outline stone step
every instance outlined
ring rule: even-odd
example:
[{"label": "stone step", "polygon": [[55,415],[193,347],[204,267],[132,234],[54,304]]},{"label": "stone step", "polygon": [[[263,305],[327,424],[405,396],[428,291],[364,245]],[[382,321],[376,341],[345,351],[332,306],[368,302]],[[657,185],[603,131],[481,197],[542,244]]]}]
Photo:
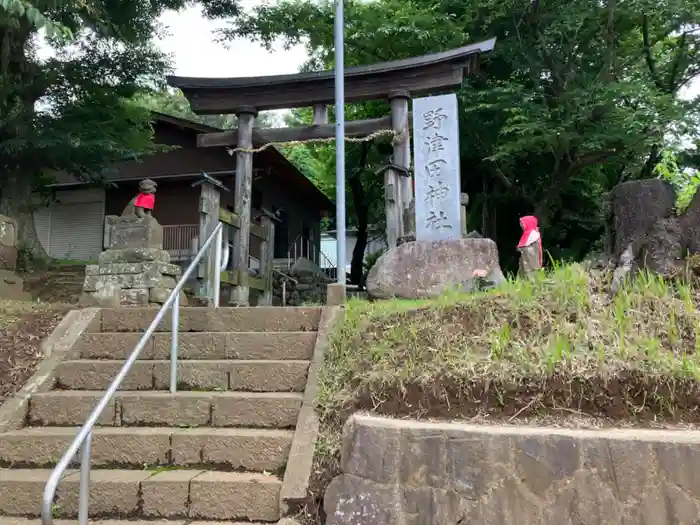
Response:
[{"label": "stone step", "polygon": [[[252,520],[272,522],[279,518],[279,500],[281,481],[275,476],[263,474],[190,470],[174,470],[158,472],[143,470],[106,470],[94,469],[91,473],[89,513],[94,517],[128,516],[136,518],[180,518],[184,517],[217,520]],[[0,515],[35,517],[39,515],[43,490],[51,471],[40,469],[0,469]],[[79,489],[79,472],[69,470],[59,484],[53,513],[59,518],[77,518]]]},{"label": "stone step", "polygon": [[[178,335],[178,358],[184,360],[207,359],[231,359],[254,360],[258,359],[285,360],[306,360],[311,359],[316,338],[316,331],[305,332],[239,332],[235,333],[221,332],[185,332]],[[113,333],[84,333],[76,344],[77,356],[86,359],[128,359],[141,337],[142,333]],[[171,333],[156,333],[148,342],[140,354],[139,359],[170,359]]]},{"label": "stone step", "polygon": [[[195,360],[193,361],[178,361],[177,390],[213,390],[224,391],[228,390],[258,392],[301,392],[305,388],[309,361],[294,360]],[[56,388],[70,390],[106,390],[124,365],[124,361],[104,360],[78,360],[61,362],[56,369]],[[163,360],[147,361],[149,360],[136,361],[121,385],[121,390],[168,390],[170,385],[170,361]]]},{"label": "stone step", "polygon": [[[236,307],[218,308],[184,307],[180,309],[179,328],[181,332],[280,332],[313,331],[318,329],[321,311],[321,307],[258,307],[240,308]],[[120,309],[102,309],[101,316],[100,332],[143,332],[150,324],[158,312],[157,308],[124,308]],[[165,332],[171,330],[171,315],[167,315],[158,326],[156,331]]]},{"label": "stone step", "polygon": [[[189,519],[178,519],[168,520],[164,519],[134,520],[113,520],[109,519],[97,520],[93,519],[89,521],[91,525],[262,525],[261,522],[237,522],[228,521],[223,523],[219,521],[193,521]],[[42,525],[41,520],[37,518],[9,517],[4,517],[0,516],[0,525]],[[79,525],[77,520],[54,519],[54,525]]]},{"label": "stone step", "polygon": [[[277,471],[283,468],[286,464],[294,432],[290,430],[235,428],[179,428],[101,427],[94,430],[92,444],[92,466],[99,468],[114,468],[149,469],[166,465],[194,468],[216,468],[220,470]],[[56,464],[77,434],[79,427],[28,427],[23,429],[0,434],[0,466],[5,467],[47,468]]]},{"label": "stone step", "polygon": [[[136,392],[123,391],[116,394],[98,420],[99,426],[142,426],[195,427],[203,426],[224,427],[295,428],[303,397],[301,393],[204,392],[179,392],[175,393],[150,391]],[[81,426],[105,393],[101,391],[53,391],[35,394],[30,398],[28,419],[29,425],[42,426]]]}]

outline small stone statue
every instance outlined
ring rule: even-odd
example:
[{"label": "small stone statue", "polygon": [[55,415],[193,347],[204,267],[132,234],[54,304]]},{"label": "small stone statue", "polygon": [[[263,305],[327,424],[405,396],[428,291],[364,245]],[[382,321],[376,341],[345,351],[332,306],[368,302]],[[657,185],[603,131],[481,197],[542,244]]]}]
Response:
[{"label": "small stone statue", "polygon": [[468,234],[467,227],[467,213],[466,208],[469,201],[469,197],[467,193],[460,193],[460,208],[461,230],[461,237],[466,238]]},{"label": "small stone statue", "polygon": [[416,242],[416,231],[415,208],[415,199],[411,199],[408,207],[403,211],[404,227],[405,234],[397,239],[397,247],[408,242]]},{"label": "small stone statue", "polygon": [[536,271],[542,268],[543,262],[543,255],[541,236],[539,231],[537,218],[533,216],[525,216],[520,219],[520,224],[523,230],[523,233],[517,247],[520,252],[519,274],[523,277],[527,277]]},{"label": "small stone statue", "polygon": [[610,296],[615,296],[623,286],[627,279],[629,274],[633,271],[635,256],[633,243],[629,243],[627,247],[621,255],[617,266],[613,272],[613,276],[611,285]]},{"label": "small stone statue", "polygon": [[139,182],[139,194],[131,200],[122,213],[122,216],[135,215],[139,218],[143,218],[146,216],[151,216],[155,201],[155,194],[157,190],[157,183],[150,179],[145,179]]}]

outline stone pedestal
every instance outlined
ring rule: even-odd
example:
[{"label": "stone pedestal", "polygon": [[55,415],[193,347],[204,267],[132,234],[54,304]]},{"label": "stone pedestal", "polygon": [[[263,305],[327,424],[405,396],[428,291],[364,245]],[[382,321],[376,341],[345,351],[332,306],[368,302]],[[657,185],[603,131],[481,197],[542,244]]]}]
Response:
[{"label": "stone pedestal", "polygon": [[18,253],[17,248],[17,227],[16,222],[11,218],[0,214],[0,270],[16,271]]},{"label": "stone pedestal", "polygon": [[[109,242],[109,249],[100,254],[97,265],[87,265],[81,304],[105,307],[160,305],[164,303],[174,288],[181,274],[180,267],[170,263],[170,255],[162,249],[162,226],[152,217],[148,216],[141,218],[130,216],[116,217],[111,215],[107,219]],[[186,304],[184,293],[180,293],[181,306]]]},{"label": "stone pedestal", "polygon": [[394,298],[419,299],[439,296],[449,289],[460,289],[466,292],[474,291],[478,288],[475,278],[486,278],[495,285],[499,285],[505,280],[499,265],[498,249],[494,241],[482,238],[428,242],[408,242],[389,250],[378,259],[367,276],[367,292],[372,298],[381,299]]},{"label": "stone pedestal", "polygon": [[17,244],[17,225],[15,220],[4,215],[0,215],[0,298],[14,300],[31,300],[31,294],[24,292],[23,281],[16,272],[18,255]]},{"label": "stone pedestal", "polygon": [[163,246],[163,229],[156,219],[151,216],[147,216],[140,218],[133,215],[128,216],[106,216],[106,223],[109,239],[109,249],[149,248],[162,250]]}]

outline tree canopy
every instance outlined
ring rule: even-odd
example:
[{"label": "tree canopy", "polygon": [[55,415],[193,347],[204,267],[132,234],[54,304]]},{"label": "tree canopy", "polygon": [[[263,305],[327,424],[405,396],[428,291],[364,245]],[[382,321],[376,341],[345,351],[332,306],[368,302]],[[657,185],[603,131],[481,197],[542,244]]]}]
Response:
[{"label": "tree canopy", "polygon": [[[198,115],[193,112],[187,99],[179,89],[165,88],[157,91],[151,90],[142,91],[133,96],[132,101],[138,105],[149,110],[156,111],[223,129],[234,129],[237,125],[237,118],[234,114],[216,115]],[[258,127],[271,127],[278,120],[276,114],[269,112],[261,112],[256,117],[254,125]]]},{"label": "tree canopy", "polygon": [[[32,191],[43,190],[56,172],[70,173],[82,179],[99,179],[103,171],[116,161],[139,156],[153,149],[148,109],[131,99],[138,91],[162,89],[169,64],[167,57],[155,47],[154,40],[160,31],[158,17],[167,10],[177,10],[197,3],[208,17],[232,17],[240,13],[236,0],[155,0],[148,2],[137,0],[63,0],[55,1],[0,0],[0,191],[0,211],[19,220],[20,238],[31,249],[42,251],[35,234],[31,217]],[[42,44],[51,48],[51,57],[40,59],[37,48]]]},{"label": "tree canopy", "polygon": [[[426,54],[497,36],[495,52],[482,60],[481,72],[468,80],[459,92],[462,187],[471,195],[470,226],[499,242],[506,267],[514,263],[519,215],[534,213],[540,218],[545,244],[555,258],[580,259],[592,248],[603,232],[601,203],[605,194],[618,182],[653,176],[666,148],[699,136],[698,100],[681,100],[677,94],[700,74],[700,4],[677,0],[590,1],[442,0],[346,0],[346,65],[351,66]],[[333,67],[333,3],[307,0],[283,0],[276,5],[264,5],[239,18],[223,34],[224,38],[248,37],[269,46],[280,36],[289,44],[303,43],[309,51],[308,71]],[[382,199],[369,190],[379,184],[353,147],[349,148],[348,177],[359,168],[365,171],[363,199]],[[389,113],[388,104],[374,102],[349,106],[347,119],[378,117]],[[328,163],[312,177],[326,179],[326,189],[333,192],[334,166]],[[354,223],[360,224],[359,207],[348,184],[348,200],[354,208]],[[316,146],[312,152],[315,159],[320,157]]]},{"label": "tree canopy", "polygon": [[[699,98],[678,97],[700,73],[700,4],[683,0],[553,0],[545,3],[540,0],[346,0],[346,65],[353,66],[426,54],[497,36],[496,49],[459,91],[462,190],[470,194],[469,226],[498,241],[506,268],[513,264],[521,214],[536,214],[541,222],[545,246],[557,260],[583,258],[602,236],[604,195],[619,182],[663,175],[684,188],[697,182],[686,168],[697,167],[700,138]],[[235,0],[153,0],[104,0],[0,0],[0,212],[24,218],[19,229],[23,239],[31,239],[30,192],[43,189],[56,171],[97,179],[113,162],[152,151],[148,113],[151,108],[227,128],[236,123],[232,116],[202,117],[194,116],[180,93],[164,88],[169,61],[153,44],[160,30],[157,19],[162,12],[198,4],[206,16],[231,20],[221,37],[253,39],[269,47],[281,37],[288,45],[302,43],[310,54],[304,70],[333,68],[333,1],[283,0],[242,12]],[[358,228],[359,237],[383,221],[383,187],[377,171],[390,160],[391,146],[387,141],[347,145],[347,188],[350,225]],[[286,147],[287,155],[332,198],[336,192],[333,144]],[[347,119],[374,118],[389,114],[386,101],[348,105]],[[353,281],[360,278],[364,246],[358,246],[353,262]],[[311,122],[311,112],[302,109],[290,115],[291,122]],[[54,53],[42,61],[37,52],[41,36]]]}]

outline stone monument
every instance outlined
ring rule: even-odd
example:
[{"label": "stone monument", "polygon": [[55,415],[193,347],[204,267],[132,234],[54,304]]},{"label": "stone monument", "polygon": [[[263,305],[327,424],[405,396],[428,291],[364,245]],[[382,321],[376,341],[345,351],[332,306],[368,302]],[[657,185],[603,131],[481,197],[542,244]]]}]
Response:
[{"label": "stone monument", "polygon": [[23,281],[16,272],[18,255],[17,244],[17,234],[18,230],[16,221],[9,217],[0,214],[0,297],[5,299],[20,300],[31,300],[31,295],[24,291]]},{"label": "stone monument", "polygon": [[[181,274],[180,266],[170,263],[169,253],[163,249],[163,228],[151,214],[155,198],[156,184],[147,178],[139,184],[140,194],[131,201],[124,210],[121,216],[107,216],[105,228],[108,248],[98,256],[98,265],[87,265],[81,304],[108,307],[157,305],[165,302],[175,286]],[[150,195],[146,208],[136,205],[143,195]],[[181,304],[186,304],[186,297],[181,293]]]},{"label": "stone monument", "polygon": [[0,215],[0,269],[14,271],[16,270],[18,253],[17,246],[17,225],[15,220],[4,215]]},{"label": "stone monument", "polygon": [[493,287],[505,281],[500,267],[497,247],[494,241],[483,238],[475,232],[467,234],[466,213],[469,195],[460,192],[459,137],[457,103],[456,94],[414,99],[413,118],[415,169],[415,196],[404,218],[407,234],[400,238],[397,247],[392,247],[375,262],[367,277],[367,291],[370,296],[376,298],[394,297],[415,299],[439,295],[449,288],[459,287],[467,291],[479,290],[487,280]]}]

